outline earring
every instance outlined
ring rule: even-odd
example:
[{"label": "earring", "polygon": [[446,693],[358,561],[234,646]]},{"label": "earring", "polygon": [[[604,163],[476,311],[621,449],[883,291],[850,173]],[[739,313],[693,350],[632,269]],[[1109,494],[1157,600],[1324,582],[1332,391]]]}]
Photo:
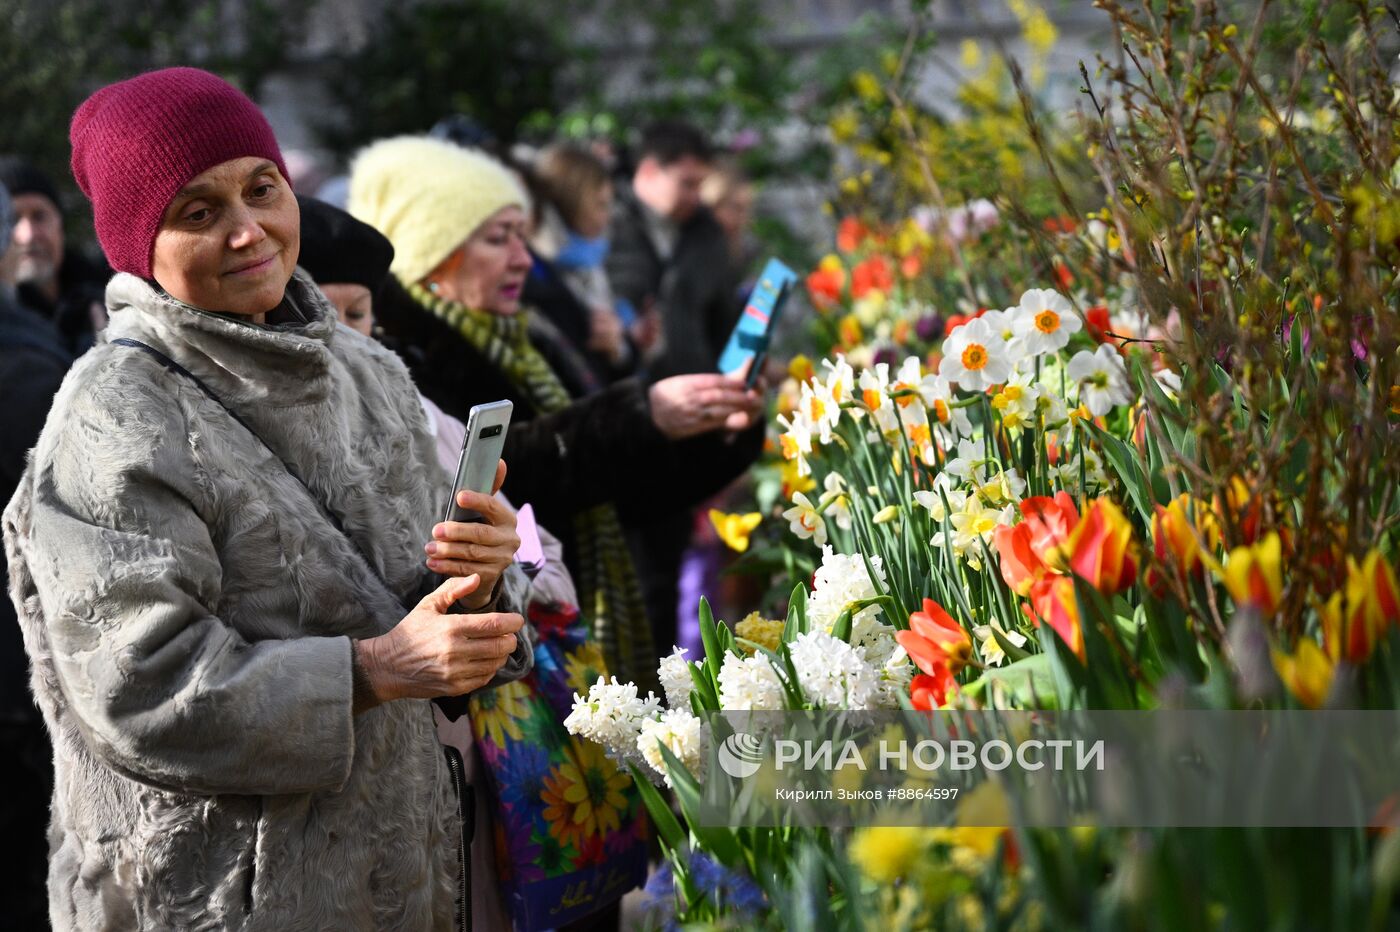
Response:
[{"label": "earring", "polygon": [[439,291],[439,283],[436,281],[430,281],[427,286],[430,292],[436,295]]}]

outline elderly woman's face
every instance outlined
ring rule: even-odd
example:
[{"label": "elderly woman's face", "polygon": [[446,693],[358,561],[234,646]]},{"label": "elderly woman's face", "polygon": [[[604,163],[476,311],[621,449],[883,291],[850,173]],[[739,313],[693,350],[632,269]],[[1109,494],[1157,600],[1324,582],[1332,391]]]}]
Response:
[{"label": "elderly woman's face", "polygon": [[510,315],[519,311],[522,288],[532,263],[526,244],[528,233],[526,216],[518,206],[507,206],[496,212],[471,234],[453,257],[429,277],[440,296],[476,309],[499,315]]},{"label": "elderly woman's face", "polygon": [[257,319],[280,304],[300,251],[300,211],[289,185],[273,162],[257,157],[245,157],[221,163],[195,177],[175,196],[164,215],[154,243],[152,276],[165,291],[182,302],[204,310],[248,316]]}]

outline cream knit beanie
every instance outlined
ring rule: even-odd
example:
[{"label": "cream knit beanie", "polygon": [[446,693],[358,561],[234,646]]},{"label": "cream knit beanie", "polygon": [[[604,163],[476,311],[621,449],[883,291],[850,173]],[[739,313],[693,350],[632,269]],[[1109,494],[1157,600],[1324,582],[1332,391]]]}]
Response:
[{"label": "cream knit beanie", "polygon": [[514,205],[528,211],[529,199],[516,177],[503,164],[486,155],[442,140],[413,136],[402,136],[380,141],[358,152],[351,165],[348,212],[382,232],[395,247],[391,271],[405,286],[418,282],[429,274],[484,222],[501,208]]}]

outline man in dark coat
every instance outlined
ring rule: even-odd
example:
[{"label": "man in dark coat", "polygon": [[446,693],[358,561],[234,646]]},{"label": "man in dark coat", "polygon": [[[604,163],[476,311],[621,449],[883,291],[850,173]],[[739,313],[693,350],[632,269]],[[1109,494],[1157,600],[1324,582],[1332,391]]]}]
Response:
[{"label": "man in dark coat", "polygon": [[54,323],[71,354],[80,355],[93,345],[96,331],[106,325],[104,292],[112,271],[64,244],[64,220],[57,190],[49,176],[19,156],[0,157],[0,185],[7,187],[13,200],[15,219],[8,257],[0,267],[0,279],[16,288],[19,303]]},{"label": "man in dark coat", "polygon": [[679,374],[712,371],[740,311],[728,293],[726,274],[730,261],[724,232],[700,199],[700,186],[711,170],[712,154],[706,139],[699,131],[685,123],[661,122],[646,130],[630,186],[623,185],[616,200],[610,231],[610,246],[606,268],[613,291],[640,311],[652,307],[660,314],[661,338],[645,364],[654,379]]},{"label": "man in dark coat", "polygon": [[[0,598],[0,759],[6,760],[6,791],[0,795],[0,836],[9,848],[8,868],[0,872],[0,901],[5,904],[7,926],[18,929],[47,928],[47,830],[52,781],[52,752],[40,714],[30,693],[28,664],[13,604],[9,598],[8,562],[0,559],[0,579],[6,595]],[[9,286],[0,284],[0,399],[0,510],[8,503],[18,486],[28,452],[37,440],[55,394],[72,360],[52,323],[16,305]],[[11,206],[4,187],[0,185],[0,258],[10,243]]]},{"label": "man in dark coat", "polygon": [[[730,256],[725,233],[701,200],[701,187],[712,166],[712,151],[702,132],[686,123],[666,121],[653,124],[644,134],[631,184],[621,186],[611,223],[607,273],[614,292],[640,310],[651,308],[660,313],[660,342],[644,361],[650,375],[655,378],[713,370],[741,309],[730,294]],[[693,515],[690,508],[655,510],[627,530],[659,647],[675,636],[680,564],[690,538]]]}]

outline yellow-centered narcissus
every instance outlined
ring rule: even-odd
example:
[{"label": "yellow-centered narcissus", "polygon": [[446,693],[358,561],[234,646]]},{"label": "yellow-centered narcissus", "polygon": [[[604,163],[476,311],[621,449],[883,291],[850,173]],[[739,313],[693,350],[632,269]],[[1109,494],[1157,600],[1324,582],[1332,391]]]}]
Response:
[{"label": "yellow-centered narcissus", "polygon": [[742,553],[748,549],[750,542],[750,535],[761,522],[762,514],[757,512],[742,514],[728,514],[715,509],[709,509],[709,517],[720,539],[732,550]]}]

